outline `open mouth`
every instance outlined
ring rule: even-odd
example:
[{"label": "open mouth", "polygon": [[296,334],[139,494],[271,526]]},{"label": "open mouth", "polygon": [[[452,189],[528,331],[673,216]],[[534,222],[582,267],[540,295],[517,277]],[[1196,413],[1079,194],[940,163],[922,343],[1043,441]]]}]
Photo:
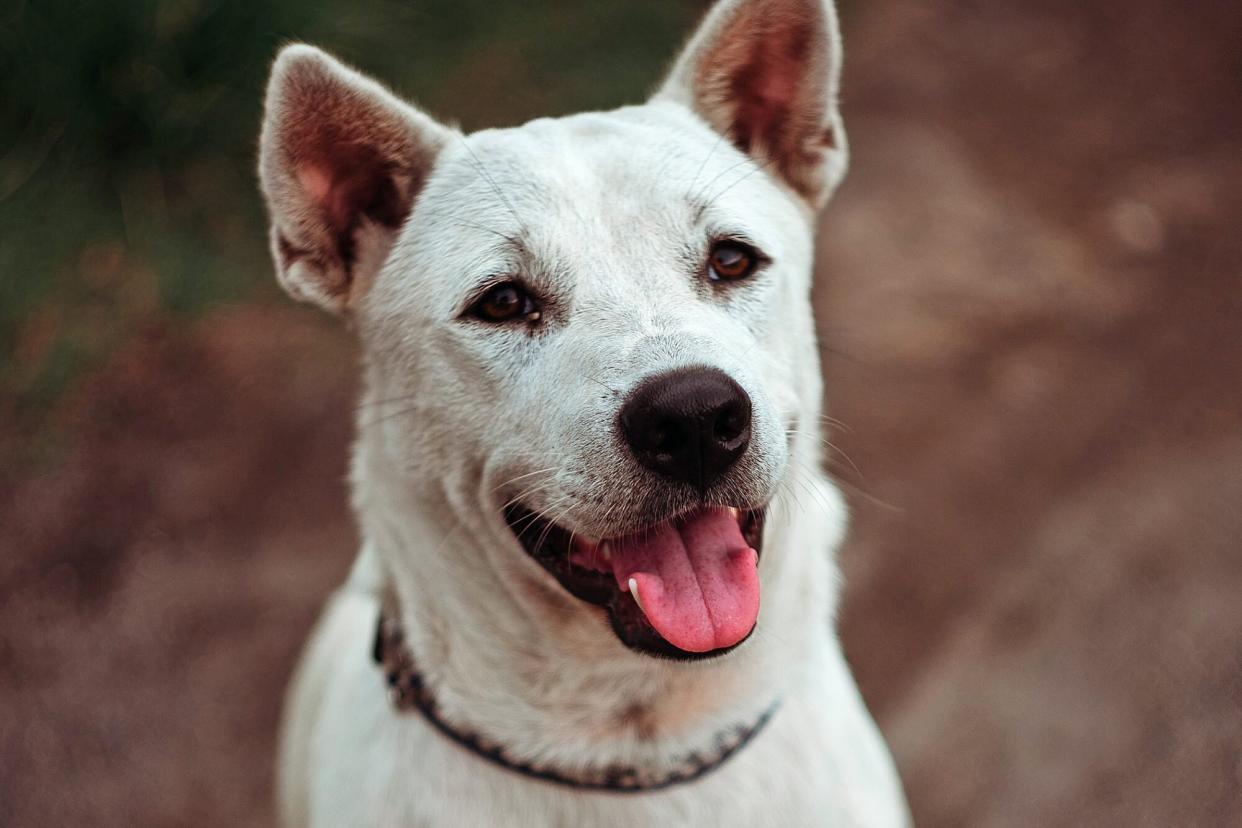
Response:
[{"label": "open mouth", "polygon": [[754,629],[759,609],[758,559],[762,548],[764,509],[704,507],[623,537],[604,539],[584,538],[546,520],[521,505],[511,506],[505,512],[506,521],[527,552],[573,596],[605,609],[617,638],[634,650],[674,659],[698,659],[721,655],[745,641]]}]

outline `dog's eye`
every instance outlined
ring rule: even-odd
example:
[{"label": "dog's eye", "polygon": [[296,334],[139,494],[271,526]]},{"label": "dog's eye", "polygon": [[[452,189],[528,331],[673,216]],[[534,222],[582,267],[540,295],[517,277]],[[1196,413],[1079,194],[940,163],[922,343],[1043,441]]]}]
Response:
[{"label": "dog's eye", "polygon": [[758,265],[759,257],[755,250],[742,243],[734,241],[719,241],[712,247],[708,261],[709,279],[713,281],[738,281],[752,275]]},{"label": "dog's eye", "polygon": [[538,320],[540,316],[539,306],[531,295],[520,285],[514,282],[505,282],[493,286],[473,305],[471,312],[475,317],[486,322],[501,323],[522,319],[533,322]]}]

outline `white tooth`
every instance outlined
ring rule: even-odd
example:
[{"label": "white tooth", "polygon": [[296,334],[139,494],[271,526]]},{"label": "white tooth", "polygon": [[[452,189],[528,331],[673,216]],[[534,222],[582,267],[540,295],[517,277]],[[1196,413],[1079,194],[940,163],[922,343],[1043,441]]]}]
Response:
[{"label": "white tooth", "polygon": [[646,611],[641,602],[635,578],[631,577],[628,581],[628,590],[639,607],[642,612],[646,615]]}]

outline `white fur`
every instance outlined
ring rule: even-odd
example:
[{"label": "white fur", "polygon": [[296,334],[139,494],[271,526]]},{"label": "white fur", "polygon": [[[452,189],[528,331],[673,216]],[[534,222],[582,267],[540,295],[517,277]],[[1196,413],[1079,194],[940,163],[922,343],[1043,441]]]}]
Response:
[{"label": "white fur", "polygon": [[[358,222],[353,282],[334,286],[361,336],[365,368],[352,480],[364,547],[348,583],[332,599],[314,634],[290,694],[280,760],[280,809],[286,826],[415,825],[840,825],[901,826],[909,819],[887,750],[860,699],[832,628],[837,577],[832,555],[847,525],[843,501],[819,469],[820,376],[810,304],[814,209],[844,173],[845,149],[835,106],[836,60],[823,90],[831,100],[811,125],[831,124],[839,139],[811,169],[765,170],[719,134],[721,119],[685,103],[685,60],[654,102],[611,112],[535,121],[518,128],[436,139],[433,164],[399,232]],[[762,609],[755,635],[735,652],[707,662],[674,663],[631,652],[612,633],[602,611],[572,598],[520,548],[500,512],[514,498],[587,536],[615,536],[643,525],[648,476],[618,444],[613,423],[627,393],[648,376],[685,365],[717,366],[745,388],[754,404],[753,442],[726,483],[734,504],[770,502],[761,567]],[[751,721],[779,697],[783,704],[766,730],[722,767],[693,784],[638,795],[580,792],[519,776],[480,759],[437,733],[416,713],[396,713],[369,653],[381,597],[397,605],[408,641],[447,719],[504,745],[510,755],[570,769],[619,763],[658,769],[691,751],[708,749],[715,732]],[[469,295],[495,274],[518,274],[551,298],[540,334],[461,319]],[[745,233],[773,262],[750,282],[720,290],[686,271],[712,233]],[[737,10],[818,9],[826,48],[836,49],[835,17],[819,0],[729,0],[710,17],[692,52]],[[280,167],[279,129],[264,138],[264,162]],[[331,61],[304,46],[282,61]],[[279,224],[282,204],[272,197],[273,220]]]}]

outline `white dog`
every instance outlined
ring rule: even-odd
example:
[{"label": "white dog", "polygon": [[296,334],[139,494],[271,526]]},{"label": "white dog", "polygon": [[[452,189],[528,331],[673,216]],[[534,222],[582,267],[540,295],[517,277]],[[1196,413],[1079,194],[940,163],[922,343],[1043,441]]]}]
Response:
[{"label": "white dog", "polygon": [[348,582],[331,601],[309,646],[289,700],[279,769],[281,814],[286,825],[352,826],[904,825],[909,817],[891,759],[853,683],[831,625],[838,593],[833,555],[847,521],[841,497],[819,470],[821,384],[810,301],[815,215],[845,173],[848,148],[836,105],[841,50],[832,0],[723,0],[711,13],[647,104],[462,136],[310,46],[288,46],[277,58],[266,99],[260,166],[279,278],[289,291],[348,318],[361,338],[365,376],[351,483],[364,546]]}]

